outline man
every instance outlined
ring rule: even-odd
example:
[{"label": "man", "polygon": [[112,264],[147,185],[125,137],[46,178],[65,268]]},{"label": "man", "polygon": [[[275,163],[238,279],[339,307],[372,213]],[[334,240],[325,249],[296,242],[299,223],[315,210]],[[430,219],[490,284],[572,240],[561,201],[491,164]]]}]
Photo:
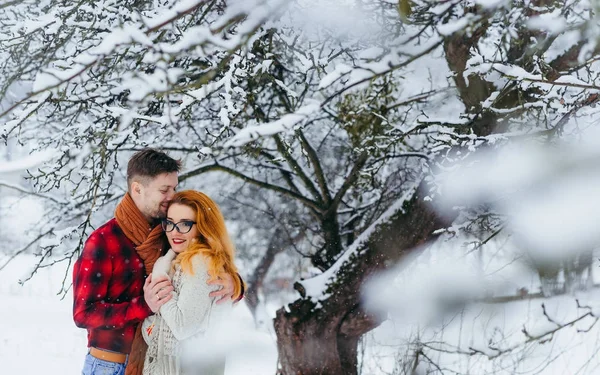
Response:
[{"label": "man", "polygon": [[[173,288],[167,276],[153,278],[149,276],[154,263],[166,248],[159,221],[166,216],[168,206],[178,184],[178,174],[182,163],[161,152],[151,149],[145,149],[133,155],[128,164],[127,173],[128,191],[115,210],[115,217],[93,232],[86,241],[82,252],[73,269],[74,321],[78,327],[87,329],[89,351],[84,364],[83,375],[104,374],[141,374],[146,346],[140,334],[140,324],[145,318],[158,311],[162,305],[171,299]],[[233,297],[233,283],[230,277],[216,283],[223,285],[220,291],[210,293],[221,301]]]}]

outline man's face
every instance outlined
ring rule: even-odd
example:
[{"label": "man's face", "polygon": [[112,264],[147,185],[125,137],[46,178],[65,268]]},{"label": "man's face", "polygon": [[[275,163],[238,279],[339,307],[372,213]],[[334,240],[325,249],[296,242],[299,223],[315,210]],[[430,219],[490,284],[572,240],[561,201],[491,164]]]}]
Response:
[{"label": "man's face", "polygon": [[139,194],[137,194],[136,204],[144,216],[151,220],[165,218],[167,213],[168,205],[175,193],[175,189],[178,184],[178,173],[175,172],[159,174],[145,183],[147,184],[139,183]]}]

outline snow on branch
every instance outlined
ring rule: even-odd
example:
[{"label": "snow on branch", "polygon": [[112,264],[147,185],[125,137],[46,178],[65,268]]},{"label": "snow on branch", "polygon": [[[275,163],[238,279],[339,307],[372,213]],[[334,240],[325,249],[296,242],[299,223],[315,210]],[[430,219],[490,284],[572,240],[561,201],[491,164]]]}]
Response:
[{"label": "snow on branch", "polygon": [[308,104],[301,107],[293,113],[284,115],[279,119],[265,124],[261,124],[253,127],[246,127],[240,131],[228,141],[225,143],[225,147],[240,147],[261,137],[274,135],[294,128],[308,119],[309,117],[320,109],[320,103],[315,100],[307,100]]},{"label": "snow on branch", "polygon": [[402,197],[395,202],[372,224],[357,237],[353,243],[344,252],[329,269],[322,273],[309,279],[303,280],[300,283],[304,289],[306,297],[318,304],[330,296],[327,291],[331,284],[335,283],[338,277],[338,273],[340,269],[349,265],[352,257],[361,255],[361,252],[365,251],[365,246],[381,226],[387,224],[390,218],[399,212],[404,210],[404,205],[408,200],[412,199],[419,184],[415,183],[412,189],[408,189]]}]

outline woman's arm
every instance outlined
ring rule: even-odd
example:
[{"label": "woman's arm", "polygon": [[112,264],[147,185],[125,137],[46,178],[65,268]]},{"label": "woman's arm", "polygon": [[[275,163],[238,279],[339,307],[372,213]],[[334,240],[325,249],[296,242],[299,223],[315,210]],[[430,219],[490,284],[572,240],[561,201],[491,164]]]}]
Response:
[{"label": "woman's arm", "polygon": [[194,272],[193,276],[184,272],[179,293],[173,295],[172,299],[163,305],[160,309],[160,314],[173,334],[176,339],[180,341],[206,330],[207,320],[215,298],[209,297],[209,293],[214,289],[206,283],[209,278],[207,268],[202,255],[195,255],[192,260]]},{"label": "woman's arm", "polygon": [[144,320],[142,323],[141,331],[145,342],[149,345],[150,345],[154,337],[155,339],[156,337],[156,333],[155,331],[153,336],[152,334],[155,327],[155,321],[157,320],[157,316],[156,315],[152,315]]}]

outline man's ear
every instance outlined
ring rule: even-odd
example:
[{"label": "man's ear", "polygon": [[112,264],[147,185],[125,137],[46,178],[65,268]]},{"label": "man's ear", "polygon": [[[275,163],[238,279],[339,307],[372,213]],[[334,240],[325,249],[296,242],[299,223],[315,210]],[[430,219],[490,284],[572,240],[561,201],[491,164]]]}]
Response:
[{"label": "man's ear", "polygon": [[131,195],[134,196],[140,196],[143,188],[141,183],[140,183],[137,181],[133,181],[131,184]]}]

